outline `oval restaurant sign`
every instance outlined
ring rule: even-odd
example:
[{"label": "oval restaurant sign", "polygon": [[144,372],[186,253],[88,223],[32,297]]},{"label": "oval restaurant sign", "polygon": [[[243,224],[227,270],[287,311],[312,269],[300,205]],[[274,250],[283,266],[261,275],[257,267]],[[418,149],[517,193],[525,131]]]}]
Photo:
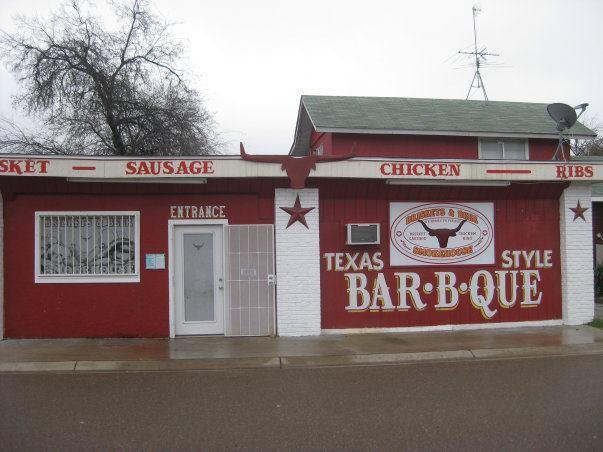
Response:
[{"label": "oval restaurant sign", "polygon": [[424,203],[392,202],[390,206],[390,265],[395,266],[440,265],[457,264],[486,265],[495,263],[493,218],[494,214],[493,203]]}]

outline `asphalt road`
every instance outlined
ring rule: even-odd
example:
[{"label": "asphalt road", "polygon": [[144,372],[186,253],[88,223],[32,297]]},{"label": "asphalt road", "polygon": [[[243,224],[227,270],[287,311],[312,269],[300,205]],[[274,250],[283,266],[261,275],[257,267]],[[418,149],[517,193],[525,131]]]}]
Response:
[{"label": "asphalt road", "polygon": [[258,449],[269,450],[464,449],[603,450],[603,355],[583,356],[485,361],[428,363],[396,366],[199,372],[171,372],[88,374],[0,374],[0,450],[191,450]]}]

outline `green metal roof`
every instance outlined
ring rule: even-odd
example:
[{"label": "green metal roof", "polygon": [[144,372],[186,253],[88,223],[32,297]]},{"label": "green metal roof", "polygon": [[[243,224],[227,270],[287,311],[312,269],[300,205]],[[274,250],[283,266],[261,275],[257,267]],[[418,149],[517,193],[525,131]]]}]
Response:
[{"label": "green metal roof", "polygon": [[[376,97],[353,97],[304,95],[300,100],[317,131],[369,133],[416,133],[429,134],[430,132],[470,135],[492,134],[526,136],[557,136],[556,125],[546,111],[547,104],[537,103],[440,99]],[[577,122],[567,133],[576,136],[596,136],[596,133]]]},{"label": "green metal roof", "polygon": [[599,183],[597,184],[592,184],[591,187],[591,196],[596,197],[603,197],[603,183]]},{"label": "green metal roof", "polygon": [[602,161],[603,163],[603,156],[595,155],[577,155],[579,156],[574,156],[570,159],[572,160],[601,163]]}]

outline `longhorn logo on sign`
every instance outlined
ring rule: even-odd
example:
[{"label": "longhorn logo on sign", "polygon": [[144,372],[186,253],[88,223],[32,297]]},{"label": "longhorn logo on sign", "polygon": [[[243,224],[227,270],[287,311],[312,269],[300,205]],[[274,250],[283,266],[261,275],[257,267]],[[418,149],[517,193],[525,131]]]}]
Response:
[{"label": "longhorn logo on sign", "polygon": [[401,203],[390,203],[390,266],[421,265],[474,264],[476,265],[494,264],[493,203]]}]

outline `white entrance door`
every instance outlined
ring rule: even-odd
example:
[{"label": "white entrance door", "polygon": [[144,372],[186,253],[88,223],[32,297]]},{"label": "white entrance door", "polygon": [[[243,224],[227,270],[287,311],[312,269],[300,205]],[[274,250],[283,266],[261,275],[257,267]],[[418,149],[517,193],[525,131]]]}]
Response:
[{"label": "white entrance door", "polygon": [[224,320],[223,239],[222,226],[175,226],[174,251],[175,325],[175,335],[224,334]]}]

